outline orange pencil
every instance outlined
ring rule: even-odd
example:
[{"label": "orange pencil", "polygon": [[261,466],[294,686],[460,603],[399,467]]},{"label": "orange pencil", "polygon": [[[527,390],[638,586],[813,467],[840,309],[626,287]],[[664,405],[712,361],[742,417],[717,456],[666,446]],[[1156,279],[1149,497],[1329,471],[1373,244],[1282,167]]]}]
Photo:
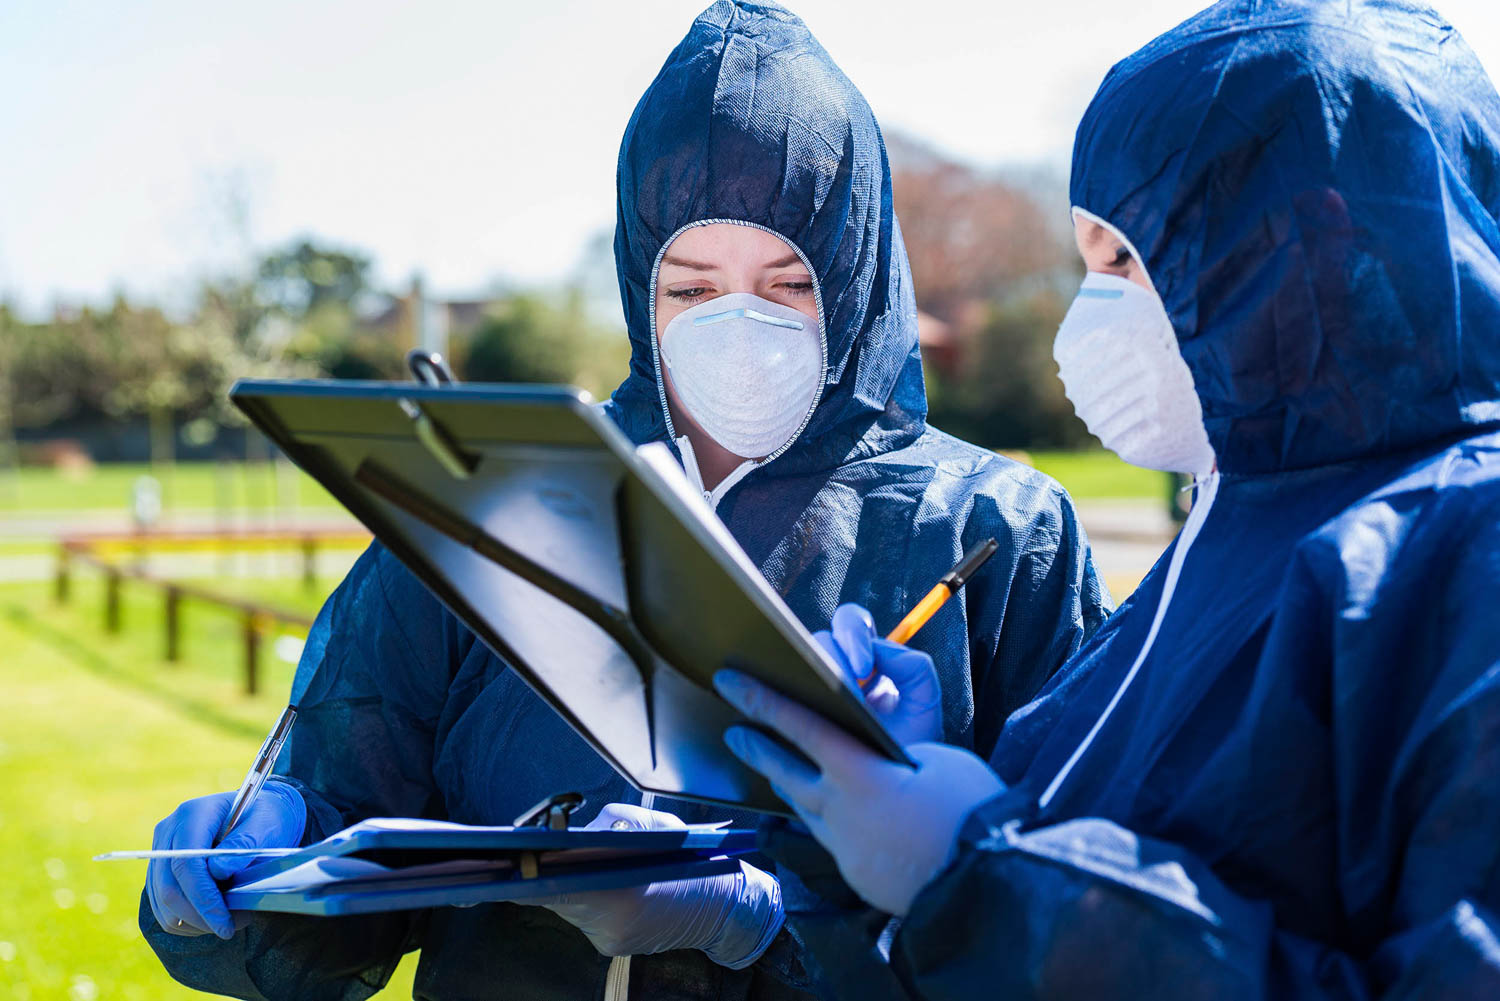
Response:
[{"label": "orange pencil", "polygon": [[[909,641],[927,622],[985,563],[998,549],[997,539],[991,538],[978,544],[965,553],[959,563],[924,596],[886,637],[889,641],[903,644]],[[860,687],[865,688],[876,677],[872,667],[871,675],[859,680]]]}]

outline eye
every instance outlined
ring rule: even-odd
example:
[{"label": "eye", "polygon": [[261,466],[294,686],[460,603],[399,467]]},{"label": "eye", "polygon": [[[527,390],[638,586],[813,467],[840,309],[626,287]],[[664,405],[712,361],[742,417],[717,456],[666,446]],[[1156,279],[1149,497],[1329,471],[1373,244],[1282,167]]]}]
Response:
[{"label": "eye", "polygon": [[800,281],[792,280],[777,283],[776,288],[784,290],[789,297],[798,298],[813,295],[814,286],[811,280]]},{"label": "eye", "polygon": [[693,301],[701,298],[711,290],[708,286],[699,286],[681,289],[663,289],[664,294],[667,298],[678,301]]},{"label": "eye", "polygon": [[1128,248],[1122,246],[1117,251],[1110,265],[1116,268],[1125,268],[1132,262],[1133,256]]}]

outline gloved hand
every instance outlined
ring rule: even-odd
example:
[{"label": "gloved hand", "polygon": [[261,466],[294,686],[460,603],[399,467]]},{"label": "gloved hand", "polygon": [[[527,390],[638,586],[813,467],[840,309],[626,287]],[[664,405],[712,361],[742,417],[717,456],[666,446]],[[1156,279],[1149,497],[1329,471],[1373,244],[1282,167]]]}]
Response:
[{"label": "gloved hand", "polygon": [[832,618],[831,629],[817,632],[813,636],[843,669],[848,679],[857,687],[861,679],[869,679],[863,692],[867,704],[897,740],[903,745],[925,741],[939,741],[943,738],[941,686],[931,658],[926,654],[877,636],[870,612],[856,604],[844,604],[837,608]]},{"label": "gloved hand", "polygon": [[1002,792],[1004,785],[985,762],[969,751],[937,743],[916,743],[906,748],[918,766],[914,769],[885,759],[806,708],[775,693],[739,672],[724,670],[714,676],[718,692],[746,716],[776,732],[814,764],[814,768],[760,732],[744,726],[731,727],[725,734],[726,745],[747,765],[764,775],[834,858],[846,882],[870,904],[896,916],[905,916],[917,894],[951,862],[958,833],[971,810]]},{"label": "gloved hand", "polygon": [[[153,860],[148,864],[147,892],[151,909],[162,929],[174,935],[195,936],[211,932],[226,940],[232,937],[236,928],[216,881],[225,881],[258,860],[253,856]],[[261,792],[218,848],[290,848],[299,844],[306,824],[306,806],[300,794],[292,785],[268,779]],[[154,828],[153,849],[209,848],[232,805],[234,794],[226,792],[186,801]]]},{"label": "gloved hand", "polygon": [[[569,894],[537,901],[581,930],[601,954],[609,956],[640,955],[679,949],[699,949],[720,965],[737,970],[752,964],[770,945],[784,920],[779,885],[773,876],[742,862],[739,871],[705,878],[660,882],[644,886]],[[608,804],[585,829],[650,830],[681,829],[687,826],[675,815],[626,804]]]}]

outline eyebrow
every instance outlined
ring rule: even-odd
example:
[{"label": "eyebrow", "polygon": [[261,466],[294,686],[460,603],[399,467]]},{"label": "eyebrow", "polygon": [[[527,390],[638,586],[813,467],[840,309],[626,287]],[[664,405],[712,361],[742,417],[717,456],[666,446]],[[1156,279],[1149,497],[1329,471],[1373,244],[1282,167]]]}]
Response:
[{"label": "eyebrow", "polygon": [[1084,237],[1084,242],[1091,247],[1109,241],[1119,242],[1118,237],[1105,227],[1094,224],[1092,228],[1087,230]]},{"label": "eyebrow", "polygon": [[668,255],[663,258],[662,263],[697,271],[710,271],[719,269],[718,264],[693,261]]},{"label": "eyebrow", "polygon": [[[695,271],[708,271],[719,270],[721,265],[715,263],[695,261],[669,255],[663,257],[662,265],[671,265]],[[772,270],[802,264],[801,258],[793,253],[784,258],[762,265],[763,270]]]}]

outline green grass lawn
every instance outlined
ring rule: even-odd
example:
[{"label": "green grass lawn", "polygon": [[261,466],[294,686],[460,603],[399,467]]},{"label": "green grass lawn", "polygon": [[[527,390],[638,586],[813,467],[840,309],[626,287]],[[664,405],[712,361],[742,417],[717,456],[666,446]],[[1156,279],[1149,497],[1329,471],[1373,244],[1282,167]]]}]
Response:
[{"label": "green grass lawn", "polygon": [[160,475],[147,464],[103,464],[86,471],[62,471],[45,467],[25,467],[13,475],[0,475],[0,514],[8,510],[46,511],[129,510],[135,480],[144,475],[157,475],[162,485],[164,505],[177,509],[204,509],[265,510],[279,505],[316,509],[336,508],[336,503],[316,482],[291,465],[267,463],[180,463]]},{"label": "green grass lawn", "polygon": [[[159,600],[139,587],[126,584],[123,633],[109,637],[102,631],[101,588],[80,574],[69,607],[55,608],[45,588],[34,584],[0,584],[0,691],[0,771],[0,997],[16,1001],[122,999],[149,1001],[202,996],[171,982],[138,932],[135,917],[146,864],[138,862],[93,863],[91,856],[112,849],[148,846],[154,824],[184,799],[237,786],[262,737],[285,699],[293,669],[265,648],[263,693],[251,699],[240,691],[240,647],[235,620],[189,604],[185,609],[184,661],[171,666],[162,660]],[[216,585],[313,611],[333,581],[306,592],[298,581],[218,581]],[[407,957],[385,995],[410,998],[413,957]]]},{"label": "green grass lawn", "polygon": [[[321,511],[338,508],[336,502],[313,480],[289,465],[278,474],[272,464],[233,464],[222,467],[209,463],[178,464],[163,482],[166,503],[173,509],[214,509],[221,505],[237,510],[264,510],[290,500],[298,508]],[[12,481],[0,475],[0,518],[7,510],[47,511],[128,510],[135,480],[153,471],[145,464],[110,464],[79,473],[68,473],[46,468],[23,468]],[[1033,465],[1059,480],[1077,499],[1159,498],[1163,493],[1162,474],[1129,466],[1107,451],[1033,453],[1029,454]]]},{"label": "green grass lawn", "polygon": [[1030,452],[1031,464],[1059,481],[1076,500],[1083,501],[1148,499],[1154,501],[1162,501],[1166,493],[1165,473],[1128,465],[1109,451],[1096,450],[1081,452]]}]

